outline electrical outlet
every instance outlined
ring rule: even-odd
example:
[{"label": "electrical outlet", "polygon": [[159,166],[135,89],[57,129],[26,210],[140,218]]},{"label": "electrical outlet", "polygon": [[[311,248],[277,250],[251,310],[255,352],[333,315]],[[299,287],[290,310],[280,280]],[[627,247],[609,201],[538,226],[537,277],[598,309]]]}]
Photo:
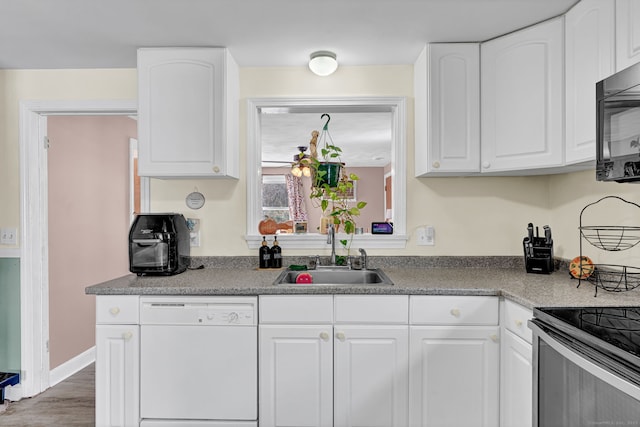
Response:
[{"label": "electrical outlet", "polygon": [[200,247],[200,233],[199,231],[197,232],[190,232],[190,247]]},{"label": "electrical outlet", "polygon": [[433,226],[423,226],[425,227],[420,227],[416,230],[417,240],[417,245],[426,246],[431,246],[435,245],[435,231]]},{"label": "electrical outlet", "polygon": [[17,242],[17,230],[18,229],[9,227],[7,228],[0,228],[0,244],[11,245],[15,245]]}]

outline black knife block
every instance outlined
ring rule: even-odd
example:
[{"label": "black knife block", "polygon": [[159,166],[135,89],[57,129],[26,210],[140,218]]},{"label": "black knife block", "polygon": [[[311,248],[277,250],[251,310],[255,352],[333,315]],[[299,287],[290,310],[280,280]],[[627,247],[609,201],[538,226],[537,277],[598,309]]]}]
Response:
[{"label": "black knife block", "polygon": [[546,242],[545,238],[538,237],[534,237],[531,239],[524,237],[523,244],[525,264],[527,273],[549,274],[553,272],[555,268],[553,250],[553,240],[549,243]]}]

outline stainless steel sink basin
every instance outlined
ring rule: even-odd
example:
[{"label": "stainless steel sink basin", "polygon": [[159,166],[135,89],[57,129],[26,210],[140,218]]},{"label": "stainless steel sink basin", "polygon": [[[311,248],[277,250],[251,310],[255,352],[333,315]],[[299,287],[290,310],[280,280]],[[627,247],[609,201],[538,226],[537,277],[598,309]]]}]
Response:
[{"label": "stainless steel sink basin", "polygon": [[[350,270],[346,268],[334,267],[328,268],[322,267],[318,269],[305,271],[284,270],[275,280],[274,285],[287,286],[356,286],[360,285],[373,286],[389,286],[394,284],[380,269],[354,270]],[[311,275],[312,279],[312,283],[296,283],[297,276],[302,273],[307,273]]]}]

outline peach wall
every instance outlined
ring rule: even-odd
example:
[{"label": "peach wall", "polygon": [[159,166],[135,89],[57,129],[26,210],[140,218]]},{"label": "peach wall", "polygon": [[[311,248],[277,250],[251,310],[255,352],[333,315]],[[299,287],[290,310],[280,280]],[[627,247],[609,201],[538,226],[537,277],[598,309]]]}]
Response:
[{"label": "peach wall", "polygon": [[95,298],[88,297],[84,292],[86,286],[128,274],[128,259],[127,238],[129,225],[129,138],[137,136],[137,122],[125,116],[52,116],[47,119],[50,147],[48,151],[49,245],[49,284],[50,368],[54,368],[92,347],[95,342]]}]

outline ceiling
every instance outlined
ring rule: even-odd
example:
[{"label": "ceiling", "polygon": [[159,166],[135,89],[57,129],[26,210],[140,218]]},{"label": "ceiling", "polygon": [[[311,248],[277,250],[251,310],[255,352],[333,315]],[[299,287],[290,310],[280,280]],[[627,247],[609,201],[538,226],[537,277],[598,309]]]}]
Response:
[{"label": "ceiling", "polygon": [[578,0],[232,0],[0,0],[0,69],[105,68],[135,68],[137,47],[172,46],[226,46],[241,67],[262,66],[304,66],[313,50],[330,50],[335,52],[341,65],[413,64],[426,42],[484,41],[566,12]]}]

